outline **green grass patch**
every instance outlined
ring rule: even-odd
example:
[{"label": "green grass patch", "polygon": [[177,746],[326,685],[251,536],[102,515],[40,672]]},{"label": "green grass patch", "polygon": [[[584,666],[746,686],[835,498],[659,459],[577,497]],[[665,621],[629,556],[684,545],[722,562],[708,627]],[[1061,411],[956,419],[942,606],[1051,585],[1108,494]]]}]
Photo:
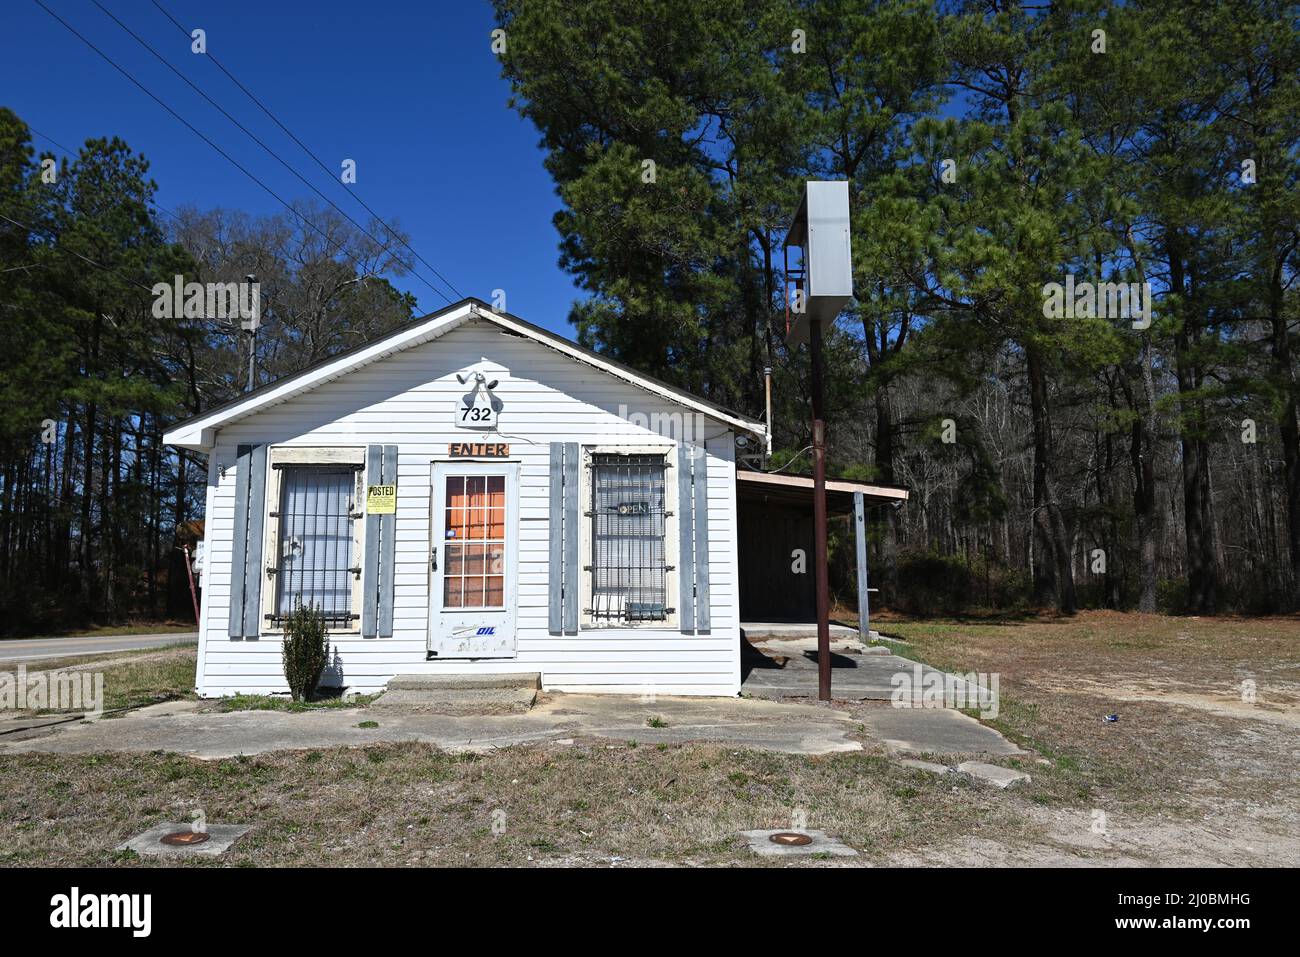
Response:
[{"label": "green grass patch", "polygon": [[[356,708],[363,708],[370,704],[379,695],[363,695],[324,697],[312,701],[299,702],[283,696],[238,694],[221,698],[217,703],[217,709],[223,712],[264,710],[297,713],[311,711]],[[359,727],[378,726],[376,722],[363,722]]]}]

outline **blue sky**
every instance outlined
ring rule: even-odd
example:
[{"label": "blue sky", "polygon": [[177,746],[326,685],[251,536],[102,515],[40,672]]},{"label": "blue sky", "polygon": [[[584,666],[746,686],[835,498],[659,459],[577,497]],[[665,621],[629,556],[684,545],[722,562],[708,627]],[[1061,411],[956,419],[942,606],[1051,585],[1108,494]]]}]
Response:
[{"label": "blue sky", "polygon": [[[509,311],[554,331],[569,334],[568,309],[582,294],[557,266],[557,235],[550,220],[559,206],[533,127],[507,106],[509,91],[490,48],[491,8],[484,0],[450,3],[265,0],[159,0],[185,26],[205,29],[209,50],[332,169],[348,157],[357,163],[356,192],[376,211],[408,232],[413,247],[464,294],[490,299],[493,289],[505,289]],[[223,206],[260,214],[282,210],[278,202],[103,60],[31,0],[6,0],[0,43],[0,105],[8,106],[35,129],[74,151],[87,137],[117,135],[149,159],[161,206]],[[41,0],[126,70],[285,199],[317,197],[101,12],[90,0]],[[187,39],[147,0],[98,0],[355,219],[365,224],[369,216],[210,62],[191,52]],[[409,274],[395,283],[417,295],[421,311],[432,311],[446,303]],[[55,148],[36,135],[36,150]],[[437,277],[418,267],[437,286]]]}]

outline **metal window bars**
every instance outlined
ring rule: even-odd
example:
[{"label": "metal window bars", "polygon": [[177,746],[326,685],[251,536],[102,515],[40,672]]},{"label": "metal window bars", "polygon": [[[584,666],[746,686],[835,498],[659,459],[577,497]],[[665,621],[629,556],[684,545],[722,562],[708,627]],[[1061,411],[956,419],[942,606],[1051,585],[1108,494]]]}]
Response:
[{"label": "metal window bars", "polygon": [[591,519],[592,563],[588,568],[592,576],[592,607],[586,611],[595,623],[624,623],[665,620],[674,609],[667,607],[666,508],[665,456],[659,455],[595,454],[591,463],[591,509],[585,514]]},{"label": "metal window bars", "polygon": [[361,571],[353,562],[353,492],[355,467],[282,466],[279,511],[273,514],[279,519],[277,552],[268,571],[274,574],[276,594],[272,624],[282,624],[299,602],[320,608],[327,625],[347,625],[359,616],[352,612],[352,583]]}]

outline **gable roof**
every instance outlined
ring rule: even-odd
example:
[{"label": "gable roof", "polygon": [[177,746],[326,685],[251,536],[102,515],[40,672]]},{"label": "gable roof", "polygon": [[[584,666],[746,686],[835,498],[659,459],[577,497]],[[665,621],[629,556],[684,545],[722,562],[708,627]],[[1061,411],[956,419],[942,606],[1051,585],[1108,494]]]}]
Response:
[{"label": "gable roof", "polygon": [[339,354],[292,375],[281,378],[179,423],[164,433],[164,443],[201,452],[213,447],[218,429],[274,405],[284,402],[352,371],[437,338],[473,319],[485,320],[515,334],[528,338],[650,393],[706,415],[746,433],[761,437],[767,433],[763,424],[639,372],[508,313],[496,311],[480,299],[470,297],[424,317],[385,336]]}]

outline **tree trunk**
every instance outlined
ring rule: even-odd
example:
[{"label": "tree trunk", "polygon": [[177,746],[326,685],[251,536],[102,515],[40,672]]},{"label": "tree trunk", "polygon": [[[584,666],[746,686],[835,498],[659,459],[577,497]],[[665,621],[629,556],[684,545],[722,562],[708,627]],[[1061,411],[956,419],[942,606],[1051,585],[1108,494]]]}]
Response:
[{"label": "tree trunk", "polygon": [[1064,614],[1073,614],[1077,607],[1067,529],[1063,514],[1056,497],[1052,475],[1050,424],[1047,394],[1046,372],[1038,346],[1030,343],[1025,349],[1029,382],[1034,451],[1034,527],[1036,535],[1035,600],[1044,603],[1054,598],[1056,607]]},{"label": "tree trunk", "polygon": [[1272,335],[1271,348],[1274,378],[1284,394],[1277,420],[1282,448],[1285,476],[1285,496],[1287,504],[1287,537],[1291,573],[1289,603],[1291,609],[1300,608],[1300,425],[1297,420],[1297,405],[1293,366],[1287,320],[1283,313],[1283,289],[1280,269],[1275,269],[1271,277],[1269,293],[1269,317]]},{"label": "tree trunk", "polygon": [[1214,614],[1217,601],[1217,578],[1212,529],[1212,510],[1209,493],[1209,446],[1205,436],[1207,425],[1204,402],[1199,395],[1203,372],[1194,354],[1199,339],[1197,322],[1191,317],[1198,305],[1185,289],[1186,269],[1176,246],[1169,255],[1171,290],[1184,297],[1183,314],[1175,339],[1175,373],[1179,393],[1181,418],[1180,431],[1184,501],[1184,514],[1189,610],[1198,614]]}]

